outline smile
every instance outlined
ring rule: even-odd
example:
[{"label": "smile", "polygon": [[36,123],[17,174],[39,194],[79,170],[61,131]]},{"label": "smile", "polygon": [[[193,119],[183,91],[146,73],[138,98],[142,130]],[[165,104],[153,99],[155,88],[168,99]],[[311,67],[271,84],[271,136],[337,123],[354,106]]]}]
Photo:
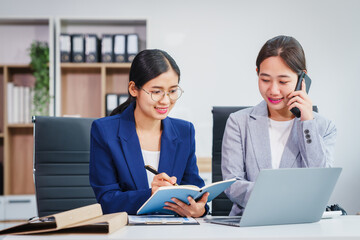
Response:
[{"label": "smile", "polygon": [[275,104],[276,104],[280,103],[283,99],[284,98],[268,98],[269,102]]},{"label": "smile", "polygon": [[169,108],[165,108],[155,107],[155,109],[158,113],[163,114],[167,113],[168,109]]}]

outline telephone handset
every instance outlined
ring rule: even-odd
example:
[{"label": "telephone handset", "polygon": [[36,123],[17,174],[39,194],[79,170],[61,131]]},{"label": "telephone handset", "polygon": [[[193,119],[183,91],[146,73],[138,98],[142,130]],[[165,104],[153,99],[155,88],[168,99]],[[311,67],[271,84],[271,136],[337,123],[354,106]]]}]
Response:
[{"label": "telephone handset", "polygon": [[[308,94],[311,83],[311,80],[308,75],[304,72],[303,72],[299,75],[295,90],[293,91],[298,91],[302,89],[302,80],[304,79],[306,87],[306,94],[307,92]],[[300,118],[301,116],[301,111],[296,107],[295,107],[290,110],[297,118]]]}]

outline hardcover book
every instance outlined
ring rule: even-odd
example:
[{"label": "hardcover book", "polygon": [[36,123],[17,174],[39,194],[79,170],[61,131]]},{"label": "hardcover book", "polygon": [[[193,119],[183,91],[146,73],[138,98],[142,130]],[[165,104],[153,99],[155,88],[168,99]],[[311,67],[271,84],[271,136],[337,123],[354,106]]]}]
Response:
[{"label": "hardcover book", "polygon": [[186,203],[189,203],[186,197],[190,196],[196,200],[200,199],[204,193],[209,192],[210,194],[208,198],[207,203],[211,201],[220,194],[232,184],[237,180],[235,179],[226,180],[217,182],[205,186],[201,188],[191,185],[186,185],[172,186],[160,187],[141,207],[137,212],[137,214],[154,214],[161,213],[170,214],[174,214],[174,212],[162,208],[165,206],[165,202],[174,202],[170,199],[174,197]]},{"label": "hardcover book", "polygon": [[0,235],[7,234],[23,234],[58,233],[111,233],[126,225],[128,220],[127,212],[122,212],[103,215],[100,204],[94,204],[90,205],[63,212],[39,218],[30,220],[26,223],[14,226],[0,231]]}]

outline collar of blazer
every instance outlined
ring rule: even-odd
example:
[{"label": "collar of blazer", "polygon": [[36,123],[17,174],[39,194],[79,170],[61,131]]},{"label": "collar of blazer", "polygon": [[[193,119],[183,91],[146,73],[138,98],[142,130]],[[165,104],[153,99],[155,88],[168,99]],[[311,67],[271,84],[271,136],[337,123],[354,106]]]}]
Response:
[{"label": "collar of blazer", "polygon": [[[268,116],[268,111],[266,102],[264,100],[254,107],[252,109],[249,114],[250,117],[248,121],[250,136],[251,141],[256,159],[258,163],[259,169],[271,169],[272,167],[271,151],[270,144]],[[280,168],[289,168],[293,166],[294,162],[299,154],[300,154],[300,150],[298,146],[298,138],[296,129],[297,129],[299,124],[299,119],[295,119],[293,126],[284,150],[280,164]]]},{"label": "collar of blazer", "polygon": [[[119,119],[119,125],[118,136],[120,139],[125,158],[131,172],[134,182],[138,189],[148,189],[149,187],[147,179],[146,171],[144,167],[144,162],[141,151],[140,143],[136,132],[134,115],[135,101],[126,108]],[[170,176],[172,175],[175,158],[176,147],[179,141],[178,134],[170,118],[166,117],[162,122],[163,130],[161,138],[161,151],[158,172],[166,172]]]}]

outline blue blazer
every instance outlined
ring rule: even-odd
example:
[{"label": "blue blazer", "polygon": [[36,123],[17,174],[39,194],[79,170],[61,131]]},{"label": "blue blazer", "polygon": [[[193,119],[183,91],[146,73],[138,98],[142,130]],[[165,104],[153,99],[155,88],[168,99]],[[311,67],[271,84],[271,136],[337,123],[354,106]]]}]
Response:
[{"label": "blue blazer", "polygon": [[[233,205],[230,215],[241,215],[246,205],[252,191],[254,183],[261,169],[268,169],[272,168],[271,150],[270,144],[268,111],[266,102],[262,101],[261,103],[254,107],[246,109],[230,114],[225,128],[222,145],[222,172],[224,180],[237,177],[239,179],[227,189],[225,191],[226,194],[233,203]],[[334,151],[337,130],[334,123],[318,114],[313,111],[314,119],[305,121],[295,118],[293,126],[283,152],[280,164],[280,168],[331,167],[333,163]]]},{"label": "blue blazer", "polygon": [[[101,205],[104,213],[111,213],[125,211],[129,214],[136,214],[137,211],[151,195],[151,189],[149,186],[143,160],[139,141],[135,127],[134,110],[135,104],[133,103],[120,114],[95,120],[92,125],[91,132],[90,171],[90,183],[96,196],[97,200]],[[161,145],[159,166],[157,171],[166,173],[170,176],[176,176],[178,184],[191,184],[200,187],[204,187],[204,182],[199,175],[196,162],[194,128],[192,124],[186,121],[168,117],[162,121],[163,132],[161,138]]]}]

